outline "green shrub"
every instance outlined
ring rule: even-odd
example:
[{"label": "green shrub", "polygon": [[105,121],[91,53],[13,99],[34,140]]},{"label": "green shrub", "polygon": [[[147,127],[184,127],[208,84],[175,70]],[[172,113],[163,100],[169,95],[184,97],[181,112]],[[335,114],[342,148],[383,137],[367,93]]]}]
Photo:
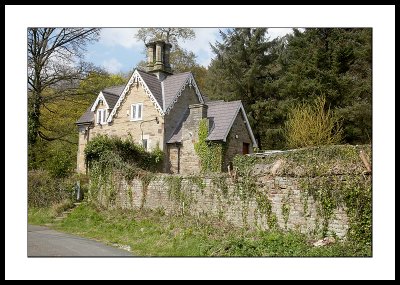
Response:
[{"label": "green shrub", "polygon": [[329,108],[326,111],[325,106],[326,100],[324,96],[316,98],[313,104],[306,104],[304,103],[292,109],[288,116],[288,119],[285,124],[285,134],[287,142],[289,148],[299,148],[303,147],[327,145],[337,144],[341,143],[343,130],[341,122],[332,112]]},{"label": "green shrub", "polygon": [[207,119],[202,119],[199,124],[198,138],[198,142],[195,143],[194,148],[197,155],[199,156],[201,164],[201,170],[203,173],[208,172],[221,172],[221,170],[223,159],[226,149],[226,144],[217,142],[213,142],[207,141],[208,133],[208,123]]},{"label": "green shrub", "polygon": [[48,162],[47,168],[52,176],[58,178],[63,178],[69,176],[72,172],[73,168],[73,164],[71,160],[71,154],[68,152],[64,151],[60,149],[57,149],[52,152],[51,157]]},{"label": "green shrub", "polygon": [[75,176],[64,178],[56,178],[52,177],[48,171],[40,170],[33,170],[28,172],[28,207],[48,207],[57,203],[60,203],[68,199],[71,199],[74,192],[76,180]]},{"label": "green shrub", "polygon": [[114,168],[124,169],[126,165],[137,167],[149,171],[159,171],[161,166],[164,154],[158,146],[157,148],[151,152],[147,152],[142,146],[135,143],[131,136],[124,139],[115,136],[99,135],[92,139],[87,145],[84,151],[85,153],[85,158],[90,168],[96,162],[102,162],[103,167],[111,166]]}]

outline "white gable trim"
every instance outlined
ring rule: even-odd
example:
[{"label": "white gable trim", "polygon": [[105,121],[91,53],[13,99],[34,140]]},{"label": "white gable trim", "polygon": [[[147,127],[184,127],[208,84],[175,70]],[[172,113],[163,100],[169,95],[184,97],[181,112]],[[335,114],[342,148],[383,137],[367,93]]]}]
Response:
[{"label": "white gable trim", "polygon": [[111,109],[110,108],[102,92],[100,91],[99,95],[97,96],[96,100],[93,105],[91,109],[92,112],[94,112],[97,107],[98,103],[99,105],[100,100],[104,102],[107,108],[107,109]]},{"label": "white gable trim", "polygon": [[109,116],[107,121],[110,123],[112,120],[117,111],[125,97],[128,93],[133,83],[140,84],[151,101],[162,117],[165,114],[145,82],[136,69],[133,73],[119,98]]},{"label": "white gable trim", "polygon": [[253,145],[253,147],[257,147],[257,143],[248,120],[247,115],[241,102],[240,103],[239,108],[236,110],[235,115],[232,120],[228,129],[227,130],[226,135],[225,133],[223,141],[226,142],[226,139],[231,129],[233,124],[236,119],[239,112],[241,110],[244,116],[248,132],[249,132]]},{"label": "white gable trim", "polygon": [[[189,74],[186,80],[182,85],[180,89],[177,93],[172,101],[169,106],[165,106],[165,114],[169,114],[169,113],[175,104],[178,100],[178,99],[182,94],[182,93],[188,84],[191,89],[192,85],[195,89],[195,92],[199,99],[200,103],[204,104],[204,101],[199,89],[196,83],[192,73],[189,73]],[[163,98],[165,97],[163,92]]]}]

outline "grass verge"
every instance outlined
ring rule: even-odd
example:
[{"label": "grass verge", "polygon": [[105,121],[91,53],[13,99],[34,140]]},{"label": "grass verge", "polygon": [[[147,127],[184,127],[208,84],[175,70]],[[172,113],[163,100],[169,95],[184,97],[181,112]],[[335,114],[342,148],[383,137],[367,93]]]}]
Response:
[{"label": "grass verge", "polygon": [[124,246],[137,256],[257,256],[280,257],[316,257],[325,256],[329,257],[348,256],[371,256],[372,252],[370,247],[347,242],[334,244],[322,247],[313,247],[305,235],[295,232],[259,231],[250,231],[236,228],[209,217],[167,216],[161,211],[104,210],[88,205],[83,204],[78,207],[61,222],[54,222],[50,209],[29,210],[29,223],[42,224],[52,222],[55,229],[104,242],[108,244]]}]

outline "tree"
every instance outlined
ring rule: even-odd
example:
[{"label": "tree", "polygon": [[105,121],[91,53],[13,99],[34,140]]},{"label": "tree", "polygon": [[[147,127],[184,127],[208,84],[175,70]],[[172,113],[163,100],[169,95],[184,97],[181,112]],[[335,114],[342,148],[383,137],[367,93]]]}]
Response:
[{"label": "tree", "polygon": [[[205,92],[208,97],[212,99],[223,99],[227,101],[238,100],[242,100],[260,148],[267,148],[276,146],[271,141],[266,139],[269,135],[270,130],[276,129],[278,124],[283,124],[283,120],[280,116],[280,110],[270,109],[268,113],[264,110],[269,106],[279,106],[273,84],[277,73],[277,69],[275,63],[278,55],[276,49],[278,44],[277,40],[269,40],[266,28],[237,28],[231,29],[226,32],[220,31],[222,41],[215,44],[211,45],[215,56],[210,65],[208,75],[206,79],[206,88]],[[274,140],[278,142],[282,140],[277,138],[278,139]]]},{"label": "tree", "polygon": [[[56,140],[48,141],[39,136],[35,144],[30,147],[29,169],[41,168],[46,169],[58,176],[68,173],[75,168],[76,162],[76,155],[78,144],[78,135],[75,123],[78,119],[94,101],[100,91],[107,87],[124,84],[127,80],[120,75],[109,74],[102,70],[91,72],[80,82],[76,90],[74,96],[67,98],[55,98],[40,109],[41,116],[40,121],[40,130],[45,137],[62,137],[62,140]],[[44,95],[46,99],[46,92]]]},{"label": "tree", "polygon": [[309,28],[302,32],[295,30],[293,34],[288,36],[286,44],[279,62],[282,69],[281,75],[276,82],[277,89],[281,97],[299,101],[306,101],[311,103],[314,99],[322,95],[326,96],[326,101],[336,113],[343,118],[344,136],[344,141],[352,144],[370,143],[372,132],[372,30],[367,28],[358,29],[350,28]]},{"label": "tree", "polygon": [[62,139],[62,136],[58,137],[49,137],[44,134],[41,129],[41,120],[40,120],[42,108],[47,108],[48,104],[62,98],[67,98],[73,95],[78,81],[84,76],[91,66],[82,62],[75,62],[81,60],[87,44],[98,39],[99,33],[99,29],[95,28],[28,28],[28,142],[31,146],[36,143],[38,136],[45,140],[52,141],[50,140]]},{"label": "tree", "polygon": [[206,80],[206,93],[211,99],[242,100],[261,149],[281,148],[285,146],[283,127],[291,106],[302,102],[311,103],[323,94],[332,111],[343,119],[343,142],[355,144],[370,143],[372,132],[372,29],[334,28],[310,28],[303,31],[293,28],[293,33],[272,41],[267,38],[267,29],[257,28],[241,28],[221,32],[222,41],[212,45],[215,56],[211,63]]},{"label": "tree", "polygon": [[285,132],[287,143],[289,148],[295,148],[315,146],[328,145],[341,143],[343,130],[340,119],[333,114],[329,107],[326,110],[326,100],[324,95],[316,98],[312,104],[302,103],[292,109],[289,113],[288,119],[285,124]]},{"label": "tree", "polygon": [[159,40],[163,40],[174,45],[174,46],[178,46],[178,40],[190,40],[195,38],[195,33],[193,29],[189,28],[170,28],[166,27],[164,28],[140,28],[135,36],[137,39],[141,40],[145,43],[152,41]]}]

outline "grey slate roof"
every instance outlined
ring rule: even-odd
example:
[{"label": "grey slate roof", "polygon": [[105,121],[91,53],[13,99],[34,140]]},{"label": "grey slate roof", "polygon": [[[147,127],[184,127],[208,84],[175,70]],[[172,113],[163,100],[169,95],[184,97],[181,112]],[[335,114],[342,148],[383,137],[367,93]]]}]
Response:
[{"label": "grey slate roof", "polygon": [[[148,87],[160,106],[164,111],[171,105],[175,97],[184,84],[192,72],[186,72],[167,76],[161,84],[156,75],[137,69],[137,71],[140,75]],[[102,92],[107,103],[112,110],[114,108],[118,100],[126,85],[119,85],[105,88]],[[90,111],[90,107],[81,117],[77,122],[77,124],[91,122],[94,116]],[[164,99],[163,96],[163,88],[164,90]]]},{"label": "grey slate roof", "polygon": [[[226,102],[222,101],[216,101],[208,102],[207,118],[209,119],[210,125],[209,135],[207,139],[211,141],[220,141],[225,140],[235,119],[241,105],[241,101]],[[189,110],[187,110],[185,115],[173,133],[171,137],[166,143],[177,143],[181,142],[182,138],[182,124],[186,119],[189,113]]]},{"label": "grey slate roof", "polygon": [[90,123],[94,121],[94,114],[91,110],[92,105],[90,105],[84,114],[77,120],[76,124],[81,124]]},{"label": "grey slate roof", "polygon": [[[120,95],[124,89],[126,85],[117,85],[119,86],[114,86],[107,88],[105,88],[102,92],[107,103],[111,109],[114,108],[115,105],[118,100]],[[89,106],[89,107],[81,117],[77,120],[76,124],[80,124],[89,123],[94,121],[94,113],[90,110],[93,104]]]},{"label": "grey slate roof", "polygon": [[102,91],[102,92],[107,103],[110,109],[113,109],[119,98],[119,95],[112,94],[110,93],[105,92],[107,91]]},{"label": "grey slate roof", "polygon": [[175,75],[171,75],[169,76],[163,81],[164,87],[165,106],[163,106],[163,110],[167,110],[166,109],[173,101],[177,93],[190,75],[190,72],[183,72],[185,73],[180,73]]},{"label": "grey slate roof", "polygon": [[231,126],[236,117],[236,115],[241,105],[241,101],[223,102],[225,101],[216,101],[212,102],[207,102],[208,107],[207,116],[213,124],[210,125],[210,129],[208,139],[212,141],[217,140],[225,140],[229,132]]},{"label": "grey slate roof", "polygon": [[118,96],[120,96],[126,85],[126,84],[122,85],[114,86],[106,88],[101,92],[105,93],[104,92]]},{"label": "grey slate roof", "polygon": [[138,69],[137,71],[145,82],[148,87],[160,106],[164,110],[162,94],[161,82],[158,79],[156,75],[148,73]]},{"label": "grey slate roof", "polygon": [[180,143],[182,139],[182,125],[184,121],[186,121],[187,118],[189,114],[189,109],[187,109],[182,118],[180,121],[172,134],[171,138],[166,142],[169,143]]}]

